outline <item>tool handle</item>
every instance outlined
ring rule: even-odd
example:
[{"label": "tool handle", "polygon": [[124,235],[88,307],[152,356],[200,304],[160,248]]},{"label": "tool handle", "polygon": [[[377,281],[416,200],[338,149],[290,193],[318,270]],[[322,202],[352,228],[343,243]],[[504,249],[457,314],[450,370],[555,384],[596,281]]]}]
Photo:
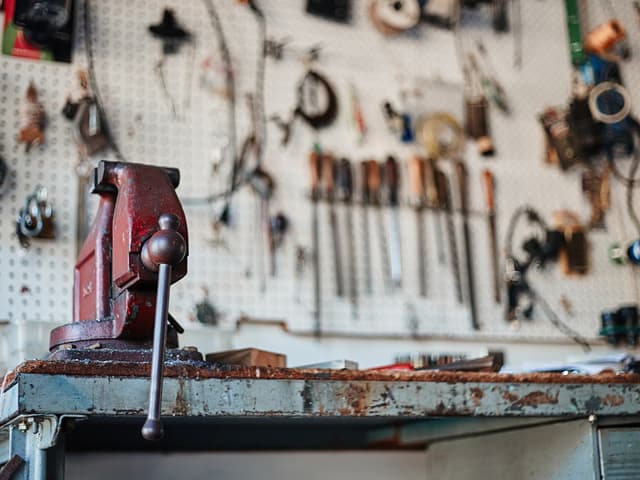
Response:
[{"label": "tool handle", "polygon": [[446,175],[443,171],[439,169],[434,166],[434,181],[435,187],[437,191],[438,201],[438,206],[446,211],[451,211],[451,204],[450,191]]},{"label": "tool handle", "polygon": [[467,172],[466,167],[463,161],[458,160],[455,166],[458,182],[459,187],[460,203],[460,208],[463,215],[466,215],[468,211],[468,203],[467,180]]},{"label": "tool handle", "polygon": [[381,178],[380,165],[374,160],[369,160],[367,166],[367,181],[369,193],[369,198],[370,202],[375,203],[379,200],[379,192],[381,185]]},{"label": "tool handle", "polygon": [[335,161],[332,155],[323,155],[322,159],[321,174],[321,179],[326,197],[331,201],[335,187],[335,178],[336,176]]},{"label": "tool handle", "polygon": [[434,159],[428,159],[424,162],[425,176],[425,192],[428,204],[432,208],[442,208],[442,195],[438,192],[440,192],[437,181],[435,170],[436,170]]},{"label": "tool handle", "polygon": [[143,246],[141,256],[142,261],[145,267],[158,272],[158,284],[154,325],[151,379],[149,397],[149,408],[147,418],[142,429],[142,436],[147,440],[160,440],[163,435],[163,430],[160,415],[162,396],[163,370],[166,344],[166,331],[168,319],[169,295],[170,291],[172,267],[179,264],[186,254],[186,243],[182,235],[178,233],[179,221],[178,217],[172,214],[162,214],[158,221],[160,231],[156,232]]},{"label": "tool handle", "polygon": [[408,168],[410,188],[413,195],[422,203],[425,196],[425,184],[424,180],[425,176],[425,161],[416,154],[409,159]]},{"label": "tool handle", "polygon": [[341,195],[341,197],[345,202],[350,203],[352,199],[353,195],[353,177],[351,165],[350,161],[346,158],[342,158],[338,165],[337,185]]},{"label": "tool handle", "polygon": [[399,178],[399,169],[397,160],[392,156],[388,156],[384,168],[384,177],[388,195],[388,203],[393,206],[398,206]]},{"label": "tool handle", "polygon": [[495,188],[494,179],[493,175],[490,170],[486,169],[482,171],[482,181],[484,189],[485,194],[485,198],[487,209],[492,213],[495,209]]},{"label": "tool handle", "polygon": [[367,160],[360,161],[360,175],[359,182],[360,180],[359,188],[361,200],[364,205],[370,202],[370,193],[368,181],[368,173],[369,169]]},{"label": "tool handle", "polygon": [[320,179],[321,165],[321,158],[319,153],[315,151],[312,151],[309,157],[310,166],[311,194],[313,200],[317,200],[319,196]]}]

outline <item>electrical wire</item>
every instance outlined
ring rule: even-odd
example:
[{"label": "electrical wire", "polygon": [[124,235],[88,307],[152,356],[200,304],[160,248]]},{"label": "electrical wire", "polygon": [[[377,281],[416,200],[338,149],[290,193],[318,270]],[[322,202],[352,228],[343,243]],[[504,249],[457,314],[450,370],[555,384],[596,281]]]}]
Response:
[{"label": "electrical wire", "polygon": [[[560,319],[548,302],[531,286],[530,282],[526,282],[526,287],[533,303],[539,304],[548,320],[556,329],[582,347],[586,351],[590,351],[591,347],[588,341],[576,331]],[[523,205],[514,212],[511,217],[508,226],[505,244],[505,253],[508,258],[514,258],[513,253],[513,239],[517,222],[523,215],[527,215],[530,222],[536,223],[544,233],[547,229],[547,225],[535,209],[528,205]],[[523,266],[521,273],[522,276],[526,275],[530,263]]]},{"label": "electrical wire", "polygon": [[90,10],[91,0],[85,0],[83,16],[86,54],[88,65],[88,74],[90,87],[93,94],[102,124],[101,125],[102,130],[108,142],[109,146],[118,160],[122,162],[127,162],[113,136],[112,132],[109,126],[95,71],[95,63],[93,53],[93,43],[90,25]]},{"label": "electrical wire", "polygon": [[229,158],[231,158],[233,163],[228,184],[228,189],[201,199],[182,199],[185,205],[210,204],[221,199],[225,199],[228,203],[230,198],[240,185],[238,181],[239,169],[238,163],[237,146],[236,105],[235,79],[232,67],[231,57],[219,14],[216,9],[212,0],[202,0],[208,15],[211,26],[216,36],[218,49],[224,63],[225,75],[225,86],[228,99],[227,117]]},{"label": "electrical wire", "polygon": [[559,317],[544,298],[529,284],[529,291],[533,300],[539,304],[544,312],[546,317],[554,327],[566,336],[582,347],[585,352],[589,352],[591,350],[591,346],[587,340],[575,330],[570,327],[559,318]]},{"label": "electrical wire", "polygon": [[[634,190],[632,182],[627,182],[626,187],[626,203],[629,216],[640,236],[640,221],[633,205],[633,194]],[[640,157],[637,152],[638,145],[634,153],[630,166],[628,178],[635,179],[636,174],[640,165]]]},{"label": "electrical wire", "polygon": [[267,34],[266,19],[262,10],[260,9],[255,1],[250,0],[249,5],[256,18],[258,25],[258,43],[259,47],[256,64],[255,94],[254,97],[255,121],[258,132],[257,166],[261,166],[265,147],[267,143],[267,123],[265,109],[266,48]]}]

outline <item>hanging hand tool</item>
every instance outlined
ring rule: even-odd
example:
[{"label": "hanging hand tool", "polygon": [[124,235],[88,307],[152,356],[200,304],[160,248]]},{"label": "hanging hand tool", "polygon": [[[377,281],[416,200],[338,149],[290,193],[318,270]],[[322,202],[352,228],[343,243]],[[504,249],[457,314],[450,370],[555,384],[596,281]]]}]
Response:
[{"label": "hanging hand tool", "polygon": [[435,161],[432,159],[427,159],[424,164],[425,172],[425,191],[428,208],[432,209],[433,214],[436,251],[437,252],[438,262],[441,265],[445,265],[446,261],[444,242],[444,237],[442,225],[442,210],[444,206],[442,203],[442,193],[437,181],[435,173]]},{"label": "hanging hand tool", "polygon": [[363,238],[364,241],[363,246],[364,252],[363,252],[365,272],[365,281],[366,291],[370,296],[372,292],[371,251],[370,242],[369,213],[368,206],[371,201],[371,197],[369,189],[368,161],[365,160],[360,163],[360,190],[361,211]]},{"label": "hanging hand tool", "polygon": [[266,256],[265,251],[270,250],[271,242],[271,230],[269,210],[270,200],[273,195],[275,184],[273,178],[262,167],[258,166],[249,174],[248,182],[256,196],[259,206],[257,210],[257,221],[256,223],[258,232],[256,236],[261,239],[257,244],[259,249],[257,262],[259,270],[260,286],[260,292],[266,292]]},{"label": "hanging hand tool", "polygon": [[460,209],[462,217],[464,241],[464,253],[466,261],[468,298],[471,315],[472,326],[474,330],[479,330],[480,326],[478,321],[475,297],[472,254],[471,249],[471,241],[468,220],[468,204],[467,173],[466,168],[463,161],[456,161],[456,172],[459,185],[460,205]]},{"label": "hanging hand tool", "polygon": [[419,289],[420,296],[426,297],[427,293],[426,268],[425,233],[424,211],[425,203],[425,187],[424,183],[425,171],[425,161],[421,158],[417,156],[412,156],[409,161],[409,174],[411,190],[414,197],[416,218],[417,240],[418,273]]},{"label": "hanging hand tool", "polygon": [[48,198],[48,190],[38,184],[33,193],[27,196],[24,207],[20,210],[16,224],[16,234],[22,248],[27,249],[30,247],[30,239],[34,238],[45,239],[55,239],[55,218],[52,206]]},{"label": "hanging hand tool", "polygon": [[339,298],[344,296],[344,287],[342,271],[340,240],[338,224],[335,209],[335,180],[337,176],[337,167],[335,159],[332,155],[325,154],[322,158],[321,175],[321,180],[323,185],[324,197],[328,204],[330,228],[332,239],[336,294]]},{"label": "hanging hand tool", "polygon": [[277,251],[282,245],[285,236],[289,228],[289,220],[281,211],[269,219],[269,244],[271,267],[271,276],[276,276],[277,268]]},{"label": "hanging hand tool", "polygon": [[399,168],[396,160],[393,156],[388,156],[385,165],[384,176],[384,180],[388,202],[390,210],[389,247],[390,269],[391,278],[393,287],[398,288],[402,286],[402,263],[401,252],[400,231],[398,214],[399,196]]},{"label": "hanging hand tool", "polygon": [[320,269],[319,224],[318,204],[321,196],[320,191],[320,181],[322,165],[321,162],[321,154],[314,150],[310,155],[311,191],[312,213],[312,244],[313,254],[312,252],[314,275],[314,309],[313,313],[315,325],[314,326],[314,332],[316,336],[320,336],[321,332],[321,282]]},{"label": "hanging hand tool", "polygon": [[457,302],[463,304],[463,299],[459,259],[453,214],[452,198],[451,193],[451,188],[448,180],[444,172],[434,166],[434,173],[438,190],[439,201],[444,211],[449,246],[451,270],[453,277]]},{"label": "hanging hand tool", "polygon": [[495,195],[495,187],[493,174],[486,168],[482,173],[482,179],[485,192],[485,196],[488,213],[489,242],[490,246],[490,253],[492,273],[492,279],[494,290],[494,298],[496,303],[500,304],[501,300],[499,272],[499,261],[498,244],[496,226]]},{"label": "hanging hand tool", "polygon": [[38,93],[33,83],[30,81],[25,96],[20,103],[18,120],[19,122],[19,132],[17,138],[17,142],[25,144],[25,151],[28,153],[32,145],[38,146],[44,143],[45,138],[44,131],[46,124],[46,114],[43,105],[38,97]]},{"label": "hanging hand tool", "polygon": [[369,160],[367,163],[367,176],[370,204],[375,208],[377,216],[378,231],[381,254],[382,269],[384,274],[385,284],[389,287],[391,283],[391,270],[384,225],[382,209],[380,203],[381,195],[382,179],[380,170],[380,166],[376,160]]},{"label": "hanging hand tool", "polygon": [[352,307],[352,314],[355,319],[358,315],[358,299],[356,257],[355,247],[354,228],[352,219],[353,193],[353,174],[351,164],[348,159],[342,158],[339,163],[338,168],[337,186],[339,197],[344,202],[345,219],[347,230],[347,237],[349,285],[349,296]]}]

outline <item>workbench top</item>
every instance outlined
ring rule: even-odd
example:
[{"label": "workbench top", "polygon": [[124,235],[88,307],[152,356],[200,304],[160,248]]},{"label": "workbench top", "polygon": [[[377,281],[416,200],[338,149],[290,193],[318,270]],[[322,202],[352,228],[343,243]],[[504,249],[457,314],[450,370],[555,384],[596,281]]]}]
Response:
[{"label": "workbench top", "polygon": [[[162,410],[163,415],[225,417],[264,416],[279,417],[301,416],[306,417],[392,417],[415,418],[461,416],[537,416],[634,415],[640,413],[640,375],[612,374],[592,375],[468,373],[428,371],[412,372],[282,369],[220,365],[199,362],[186,364],[168,362],[166,366]],[[7,378],[1,418],[27,413],[44,413],[90,415],[141,415],[145,412],[149,387],[149,365],[121,362],[47,361],[29,361],[18,366]]]},{"label": "workbench top", "polygon": [[246,449],[356,448],[381,447],[422,448],[427,442],[462,435],[517,428],[572,419],[602,418],[633,419],[640,414],[640,375],[603,374],[594,376],[551,374],[514,375],[494,373],[347,371],[245,367],[204,363],[166,363],[161,410],[166,438],[153,447],[141,440],[140,429],[146,413],[150,385],[148,365],[122,362],[48,361],[30,361],[22,364],[8,375],[0,403],[0,425],[25,417],[58,419],[53,423],[74,422],[73,434],[66,438],[73,449]]}]

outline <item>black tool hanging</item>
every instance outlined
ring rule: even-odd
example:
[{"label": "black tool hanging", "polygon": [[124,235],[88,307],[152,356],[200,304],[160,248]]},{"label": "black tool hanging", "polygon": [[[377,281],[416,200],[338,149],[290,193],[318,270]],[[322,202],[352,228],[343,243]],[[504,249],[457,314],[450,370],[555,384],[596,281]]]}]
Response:
[{"label": "black tool hanging", "polygon": [[291,116],[288,121],[283,121],[277,116],[271,117],[282,130],[283,135],[281,144],[286,145],[290,138],[293,124],[298,117],[305,121],[312,129],[317,130],[328,127],[335,121],[338,111],[338,99],[335,91],[325,76],[310,67],[296,87],[297,94],[297,100]]},{"label": "black tool hanging", "polygon": [[173,116],[177,117],[177,110],[174,98],[169,91],[166,80],[165,65],[167,56],[177,54],[181,46],[191,41],[193,35],[178,24],[174,11],[168,8],[164,8],[162,20],[157,24],[153,24],[148,27],[149,32],[156,38],[160,39],[162,43],[162,56],[155,67],[163,91],[170,104]]}]

